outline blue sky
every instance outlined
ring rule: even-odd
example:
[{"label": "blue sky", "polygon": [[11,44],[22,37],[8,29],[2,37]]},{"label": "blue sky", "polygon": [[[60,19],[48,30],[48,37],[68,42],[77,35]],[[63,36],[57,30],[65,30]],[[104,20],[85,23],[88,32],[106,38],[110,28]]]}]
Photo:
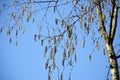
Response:
[{"label": "blue sky", "polygon": [[[23,34],[19,34],[17,38],[14,36],[15,34],[15,32],[12,33],[13,35],[13,39],[11,44],[9,44],[9,36],[6,36],[6,27],[5,30],[1,33],[0,34],[0,73],[0,80],[47,80],[47,70],[45,70],[45,66],[46,58],[43,57],[43,55],[44,47],[40,46],[40,41],[38,40],[35,42],[33,37],[35,33],[38,33],[38,31],[35,26],[34,24],[24,22],[23,27],[24,25],[25,31],[26,32],[22,35]],[[77,30],[78,40],[78,44],[76,48],[77,58],[77,63],[74,64],[74,67],[72,73],[71,79],[74,80],[105,80],[106,78],[107,73],[108,69],[106,66],[108,66],[107,59],[107,55],[103,55],[101,49],[100,51],[96,50],[95,51],[92,55],[92,61],[90,62],[88,58],[88,57],[91,52],[92,47],[94,48],[92,45],[91,40],[88,39],[91,37],[85,37],[86,41],[85,48],[82,48],[81,44],[82,40],[82,39],[79,27],[77,27],[76,32]],[[118,22],[117,34],[115,39],[115,43],[120,43],[120,38],[118,38],[119,31],[120,29],[119,24]],[[6,17],[5,14],[0,16],[0,24],[2,24]],[[69,71],[70,71],[68,66],[68,69],[65,70],[64,75],[67,76]],[[15,45],[16,39],[18,42],[18,46]],[[56,76],[56,72],[54,72],[52,76]],[[67,80],[67,77],[64,77],[64,80]],[[49,17],[48,19],[52,20],[53,19]],[[120,63],[120,60],[118,60],[118,63]],[[119,23],[119,19],[118,17],[118,21]],[[115,50],[117,51],[119,48]],[[49,15],[51,15],[50,12]],[[58,58],[59,60],[59,55]],[[55,80],[57,79],[52,79]]]}]

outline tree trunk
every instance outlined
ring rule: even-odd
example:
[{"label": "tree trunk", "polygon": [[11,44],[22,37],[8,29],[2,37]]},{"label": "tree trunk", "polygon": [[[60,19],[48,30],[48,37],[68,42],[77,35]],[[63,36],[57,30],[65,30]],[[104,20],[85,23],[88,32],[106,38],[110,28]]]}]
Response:
[{"label": "tree trunk", "polygon": [[113,44],[115,34],[116,30],[117,19],[118,11],[117,6],[114,5],[113,7],[112,18],[111,16],[110,30],[109,34],[111,35],[109,35],[107,34],[104,24],[104,20],[102,18],[102,13],[100,4],[99,0],[98,1],[96,8],[98,16],[98,18],[100,26],[100,32],[105,44],[107,53],[108,55],[108,61],[110,65],[110,69],[112,80],[119,80],[119,73],[117,59],[114,51]]},{"label": "tree trunk", "polygon": [[110,69],[112,80],[119,80],[119,73],[117,60],[114,50],[113,46],[110,44],[106,44],[106,48],[108,55],[108,60],[110,65]]}]

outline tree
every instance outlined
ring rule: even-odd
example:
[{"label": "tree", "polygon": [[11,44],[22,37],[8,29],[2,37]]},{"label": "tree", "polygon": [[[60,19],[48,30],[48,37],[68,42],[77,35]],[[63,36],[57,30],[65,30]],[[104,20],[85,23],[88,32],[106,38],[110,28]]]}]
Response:
[{"label": "tree", "polygon": [[[25,0],[18,1],[20,0],[14,0],[11,4],[7,4],[3,3],[2,7],[3,7],[0,12],[1,14],[6,10],[10,9],[10,11],[8,11],[8,16],[11,18],[9,18],[7,23],[4,23],[8,26],[7,29],[6,34],[10,37],[9,41],[11,44],[12,40],[11,33],[15,29],[16,34],[16,38],[21,30],[24,35],[24,27],[21,25],[25,22],[23,21],[30,22],[31,22],[36,25],[39,31],[39,33],[34,35],[34,38],[35,42],[38,38],[41,42],[41,45],[44,46],[44,56],[47,57],[46,64],[45,62],[45,67],[48,71],[48,80],[51,80],[52,71],[57,69],[58,73],[58,80],[62,80],[63,78],[63,73],[65,68],[69,66],[72,67],[75,62],[76,62],[77,58],[76,48],[77,44],[77,37],[78,37],[76,29],[79,25],[81,30],[80,32],[83,37],[82,46],[84,49],[86,41],[86,37],[90,36],[92,41],[91,40],[99,51],[101,47],[101,43],[100,40],[102,39],[104,43],[103,52],[107,53],[110,72],[111,72],[111,76],[112,80],[119,80],[119,67],[117,59],[118,60],[120,56],[119,54],[119,48],[117,53],[114,48],[119,47],[120,43],[116,44],[113,43],[115,39],[116,30],[118,26],[117,24],[118,16],[118,9],[120,8],[118,0],[85,0],[87,1],[81,0],[68,0],[64,1],[60,0],[31,0],[23,1]],[[58,50],[60,50],[62,54],[61,55],[61,59],[62,67],[63,69],[61,73],[59,72],[60,70],[59,66],[57,64],[56,57],[59,53]],[[4,26],[0,28],[0,32],[2,32],[5,27],[6,26]],[[35,16],[39,14],[41,15],[40,20]],[[92,57],[92,52],[89,56],[89,60],[91,61]],[[71,71],[69,74],[69,80],[71,79]],[[51,18],[50,14],[51,15],[55,15],[55,17]],[[18,45],[18,41],[16,41],[16,45]],[[94,52],[94,49],[91,51]],[[115,47],[113,46],[116,45]]]}]

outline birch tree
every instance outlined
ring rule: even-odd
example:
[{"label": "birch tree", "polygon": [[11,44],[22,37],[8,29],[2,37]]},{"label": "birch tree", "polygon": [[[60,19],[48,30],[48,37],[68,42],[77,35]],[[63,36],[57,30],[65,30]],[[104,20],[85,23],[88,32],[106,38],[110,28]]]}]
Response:
[{"label": "birch tree", "polygon": [[[120,1],[116,0],[13,0],[12,3],[6,3],[2,2],[1,4],[2,8],[0,10],[1,17],[5,12],[8,15],[7,20],[5,23],[4,22],[0,28],[0,32],[7,31],[5,32],[9,39],[9,43],[11,43],[13,38],[11,33],[14,32],[16,37],[22,32],[23,35],[25,31],[25,26],[22,25],[26,22],[27,24],[31,23],[34,24],[37,28],[39,32],[35,33],[34,37],[33,35],[34,41],[40,40],[40,45],[44,47],[43,54],[47,59],[45,64],[45,68],[48,72],[48,80],[52,80],[52,73],[55,69],[57,73],[58,71],[57,78],[59,80],[63,80],[64,72],[65,69],[70,65],[71,69],[69,73],[68,79],[71,80],[71,71],[73,68],[73,64],[76,63],[77,59],[77,54],[79,53],[76,53],[77,39],[79,35],[77,35],[77,33],[76,28],[80,27],[80,32],[82,36],[82,42],[81,42],[83,48],[84,48],[87,41],[85,38],[89,36],[90,36],[91,43],[93,43],[98,51],[103,50],[103,54],[107,53],[109,66],[110,71],[112,80],[119,80],[119,65],[118,60],[120,57],[120,52],[119,54],[120,49],[117,50],[119,51],[115,51],[115,48],[120,46],[120,43],[116,44],[114,44],[115,36],[117,29],[119,21],[118,15],[119,16],[118,11],[120,7]],[[56,56],[61,53],[61,59],[62,71],[60,68],[61,66],[57,65],[58,63],[56,60]],[[91,62],[92,59],[92,54],[88,54],[90,55],[88,57]],[[102,40],[104,44],[102,48],[100,40]],[[20,40],[16,40],[16,45],[18,45],[19,41]],[[117,34],[120,38],[120,33],[119,35]]]}]

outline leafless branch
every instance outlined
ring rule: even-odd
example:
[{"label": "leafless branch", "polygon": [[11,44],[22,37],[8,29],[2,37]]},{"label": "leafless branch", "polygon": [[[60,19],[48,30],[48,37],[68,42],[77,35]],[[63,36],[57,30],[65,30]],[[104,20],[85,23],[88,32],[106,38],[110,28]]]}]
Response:
[{"label": "leafless branch", "polygon": [[57,0],[47,0],[45,1],[33,1],[33,3],[44,3],[53,2],[57,2]]},{"label": "leafless branch", "polygon": [[108,79],[110,72],[110,68],[109,68],[107,73],[106,80],[109,80],[109,77]]},{"label": "leafless branch", "polygon": [[120,58],[120,55],[119,55],[115,57],[118,58],[116,59]]},{"label": "leafless branch", "polygon": [[112,14],[110,22],[110,26],[109,35],[109,43],[113,44],[111,43],[113,43],[116,30],[117,22],[117,18],[118,8],[116,4],[115,5],[116,1],[117,0],[113,0]]}]

